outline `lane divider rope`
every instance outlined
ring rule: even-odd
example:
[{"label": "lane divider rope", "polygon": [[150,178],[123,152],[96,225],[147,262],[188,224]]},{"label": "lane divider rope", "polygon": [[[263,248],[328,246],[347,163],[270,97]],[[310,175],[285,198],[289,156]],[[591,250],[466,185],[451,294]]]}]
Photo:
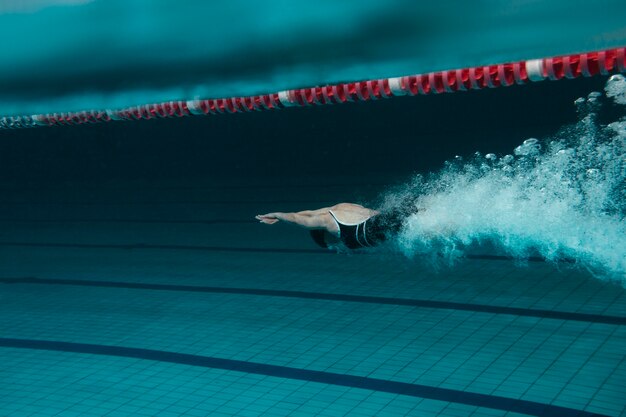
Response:
[{"label": "lane divider rope", "polygon": [[626,72],[626,47],[510,63],[482,66],[399,77],[345,83],[287,90],[274,93],[250,96],[213,99],[196,99],[184,101],[172,101],[115,109],[92,110],[75,112],[0,117],[0,129],[14,129],[47,126],[78,125],[114,121],[166,118],[273,110],[288,107],[301,107],[375,100],[399,96],[408,96],[435,94],[511,86],[546,80],[558,80]]}]

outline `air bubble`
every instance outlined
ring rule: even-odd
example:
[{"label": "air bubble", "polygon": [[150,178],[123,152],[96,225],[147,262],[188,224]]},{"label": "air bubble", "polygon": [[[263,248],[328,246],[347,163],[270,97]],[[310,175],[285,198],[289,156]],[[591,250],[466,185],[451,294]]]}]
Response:
[{"label": "air bubble", "polygon": [[524,141],[523,144],[515,148],[514,153],[519,156],[525,156],[536,155],[540,151],[541,147],[537,138],[531,138]]},{"label": "air bubble", "polygon": [[566,149],[562,149],[556,152],[556,155],[559,157],[570,157],[572,156],[577,152],[573,149],[568,148]]},{"label": "air bubble", "polygon": [[608,124],[608,128],[612,130],[621,135],[626,135],[626,121],[623,121],[619,122],[615,122]]},{"label": "air bubble", "polygon": [[622,74],[617,74],[610,77],[605,87],[605,90],[607,97],[612,98],[616,104],[626,105],[626,79]]}]

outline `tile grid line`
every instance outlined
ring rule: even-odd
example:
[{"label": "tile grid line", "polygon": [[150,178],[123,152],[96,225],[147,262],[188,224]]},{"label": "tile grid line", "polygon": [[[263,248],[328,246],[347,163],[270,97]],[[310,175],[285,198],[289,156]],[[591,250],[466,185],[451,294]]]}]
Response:
[{"label": "tile grid line", "polygon": [[[473,332],[474,335],[481,330],[486,328],[492,325],[491,321],[496,319],[493,316],[491,319],[485,320],[483,324]],[[499,337],[499,334],[494,332],[488,340],[482,344],[481,349],[485,346],[489,345],[491,342]],[[474,358],[473,356],[469,356],[466,360],[457,367],[458,370],[460,368]],[[469,382],[468,386],[475,382],[480,377],[482,373],[480,373]],[[536,323],[529,327],[528,331],[523,335],[519,337],[521,338],[533,329],[536,325]],[[455,348],[465,342],[462,339]],[[517,316],[512,322],[520,318]],[[494,361],[498,359],[499,358],[495,358]],[[448,353],[452,352],[452,350],[449,352]],[[503,355],[505,351],[504,350]],[[487,368],[487,366],[484,367]]]},{"label": "tile grid line", "polygon": [[[615,328],[609,333],[605,337],[603,341],[592,354],[588,356],[584,364],[579,367],[579,371],[588,363],[589,363],[595,354],[600,351],[603,346],[607,344],[607,343],[617,331],[619,329]],[[590,395],[584,408],[586,410],[588,409],[594,398],[600,391],[604,384],[609,380],[612,373],[608,373],[606,377],[601,384],[599,384],[592,395]],[[568,384],[575,378],[576,374],[575,374],[568,380]],[[625,355],[621,362],[626,362],[626,355]],[[564,387],[559,393],[559,395],[566,388]]]}]

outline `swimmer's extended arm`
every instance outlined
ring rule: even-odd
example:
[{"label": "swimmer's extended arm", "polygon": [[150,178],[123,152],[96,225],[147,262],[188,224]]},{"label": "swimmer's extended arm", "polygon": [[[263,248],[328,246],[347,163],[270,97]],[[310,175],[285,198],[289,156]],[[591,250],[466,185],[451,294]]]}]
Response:
[{"label": "swimmer's extended arm", "polygon": [[326,227],[324,220],[320,215],[314,214],[316,211],[310,211],[306,212],[290,213],[277,212],[254,216],[256,219],[265,224],[274,224],[279,221],[283,221],[288,223],[292,223],[309,229],[322,228]]}]

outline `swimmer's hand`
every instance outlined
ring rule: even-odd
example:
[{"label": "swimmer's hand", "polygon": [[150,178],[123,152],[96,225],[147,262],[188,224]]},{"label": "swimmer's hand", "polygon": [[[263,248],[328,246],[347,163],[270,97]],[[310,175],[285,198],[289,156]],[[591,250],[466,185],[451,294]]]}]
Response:
[{"label": "swimmer's hand", "polygon": [[269,225],[277,223],[279,221],[278,214],[279,213],[267,213],[269,214],[260,215],[256,215],[255,218],[261,223],[267,224]]}]

